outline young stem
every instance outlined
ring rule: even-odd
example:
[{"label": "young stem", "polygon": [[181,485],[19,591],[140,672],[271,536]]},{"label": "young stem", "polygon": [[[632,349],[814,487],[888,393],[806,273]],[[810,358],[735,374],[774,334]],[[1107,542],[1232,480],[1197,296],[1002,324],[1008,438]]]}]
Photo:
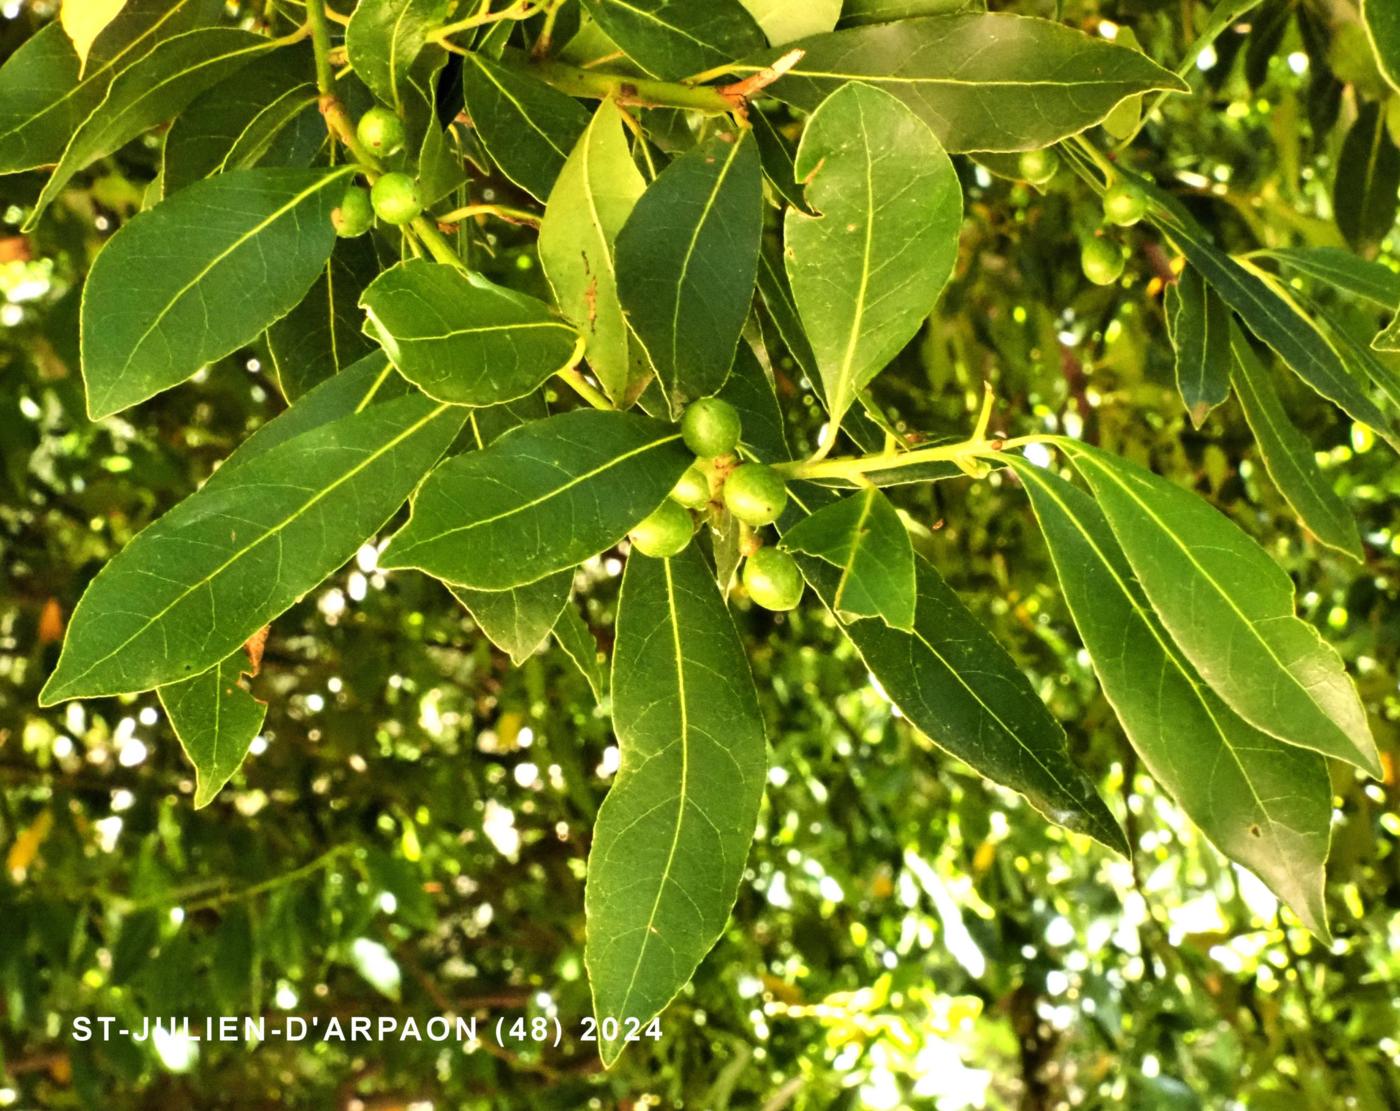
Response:
[{"label": "young stem", "polygon": [[527,63],[523,68],[544,82],[573,96],[591,99],[613,98],[618,104],[645,107],[676,107],[714,115],[727,114],[737,109],[736,102],[714,88],[587,70],[550,60]]},{"label": "young stem", "polygon": [[330,30],[324,0],[307,0],[306,6],[308,22],[310,26],[315,60],[318,89],[323,97],[334,97],[334,74],[330,60],[331,49]]},{"label": "young stem", "polygon": [[472,204],[451,211],[436,218],[439,224],[457,223],[479,215],[492,215],[511,223],[539,227],[542,217],[526,210],[493,204]]},{"label": "young stem", "polygon": [[917,449],[893,455],[882,454],[828,459],[810,459],[796,462],[775,464],[774,468],[789,479],[812,479],[833,478],[859,481],[862,475],[934,462],[960,462],[981,457],[995,457],[999,452],[1036,443],[1048,442],[1054,438],[1046,435],[1030,435],[1008,440],[986,439],[980,435],[958,443]]}]

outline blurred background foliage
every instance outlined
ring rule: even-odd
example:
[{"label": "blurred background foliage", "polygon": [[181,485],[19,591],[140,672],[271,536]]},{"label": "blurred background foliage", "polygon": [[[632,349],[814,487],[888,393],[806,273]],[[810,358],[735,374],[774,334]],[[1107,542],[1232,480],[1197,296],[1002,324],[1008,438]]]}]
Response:
[{"label": "blurred background foliage", "polygon": [[[1267,478],[1237,405],[1227,404],[1194,431],[1176,395],[1161,302],[1172,250],[1144,225],[1123,235],[1132,259],[1120,287],[1091,287],[1077,267],[1077,236],[1098,223],[1098,201],[1067,171],[1041,193],[958,158],[969,205],[958,272],[934,319],[875,390],[890,420],[933,437],[965,433],[988,381],[1004,431],[1060,430],[1095,441],[1202,491],[1262,541],[1297,581],[1305,608],[1358,676],[1389,772],[1378,784],[1337,765],[1329,901],[1336,943],[1322,948],[1251,876],[1227,865],[1139,771],[1078,644],[1025,500],[1009,481],[955,479],[898,493],[926,552],[1026,668],[1138,847],[1131,863],[1047,823],[907,729],[826,617],[809,607],[787,618],[737,604],[770,727],[773,771],[748,874],[728,933],[662,1021],[664,1038],[634,1047],[611,1074],[576,1034],[591,1005],[582,966],[583,878],[590,826],[618,759],[605,710],[557,647],[513,670],[442,587],[416,574],[381,575],[373,546],[274,625],[255,693],[270,703],[265,730],[243,770],[206,810],[192,810],[193,776],[153,694],[36,710],[35,697],[83,584],[138,530],[191,491],[248,432],[284,407],[265,351],[249,350],[118,418],[88,423],[77,371],[77,291],[94,252],[143,199],[160,166],[159,133],[81,174],[33,236],[16,231],[44,176],[5,178],[0,206],[0,962],[0,1107],[890,1108],[1400,1108],[1400,811],[1396,780],[1400,627],[1400,468],[1366,430],[1299,388],[1285,398],[1362,527],[1367,563],[1359,569],[1308,540]],[[1187,67],[1195,95],[1168,100],[1121,157],[1175,191],[1230,250],[1345,244],[1332,207],[1344,136],[1369,103],[1395,118],[1349,0],[1264,0]],[[72,1017],[181,1015],[426,1016],[450,1012],[485,1018],[556,1015],[566,1024],[563,1045],[289,1044],[74,1042]],[[1210,14],[1197,0],[998,3],[1110,37],[1129,27],[1150,56],[1176,67]],[[761,330],[798,442],[815,434],[817,404],[765,321]],[[575,602],[607,649],[620,561],[608,555],[579,581]],[[482,268],[534,269],[533,235],[498,222],[472,229]],[[0,15],[0,56],[54,15],[55,3],[7,3]],[[1321,286],[1308,293],[1364,344],[1382,319]],[[473,172],[472,200],[528,204],[507,182]],[[1391,262],[1394,239],[1361,249]],[[299,21],[294,3],[266,9]]]}]

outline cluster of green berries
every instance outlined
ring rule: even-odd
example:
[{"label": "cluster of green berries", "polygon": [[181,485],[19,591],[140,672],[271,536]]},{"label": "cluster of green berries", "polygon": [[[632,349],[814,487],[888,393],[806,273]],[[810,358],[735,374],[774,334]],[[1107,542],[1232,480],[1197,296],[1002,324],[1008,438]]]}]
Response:
[{"label": "cluster of green berries", "polygon": [[[689,544],[695,527],[689,510],[705,508],[712,500],[712,474],[720,487],[723,504],[737,520],[756,529],[776,522],[787,506],[786,482],[776,470],[760,463],[744,463],[729,469],[742,432],[739,415],[731,405],[717,398],[705,398],[692,403],[682,416],[681,429],[683,442],[699,459],[681,477],[665,503],[628,533],[632,544],[643,554],[659,558],[675,556]],[[746,558],[741,578],[753,602],[771,610],[786,611],[796,607],[804,588],[797,564],[789,554],[774,547],[761,547]]]},{"label": "cluster of green berries", "polygon": [[[332,212],[332,223],[339,236],[349,238],[357,237],[367,232],[375,218],[395,226],[409,223],[422,212],[423,206],[417,182],[409,174],[395,171],[380,175],[369,190],[357,185],[348,186],[338,205]],[[402,148],[405,140],[405,129],[402,120],[387,108],[377,106],[368,110],[361,118],[356,128],[357,140],[369,151],[379,157],[391,156]]]},{"label": "cluster of green berries", "polygon": [[[1082,245],[1081,264],[1086,277],[1095,284],[1105,286],[1115,284],[1120,278],[1124,269],[1124,256],[1122,248],[1116,241],[1101,235],[1096,235],[1085,240]],[[1117,227],[1130,227],[1138,223],[1146,212],[1148,204],[1145,192],[1133,181],[1121,178],[1111,184],[1103,196],[1103,214],[1106,223]]]},{"label": "cluster of green berries", "polygon": [[[1120,245],[1100,233],[1084,239],[1081,249],[1081,264],[1085,275],[1092,283],[1105,286],[1115,284],[1124,271],[1124,255]],[[1120,177],[1110,185],[1103,197],[1104,223],[1118,227],[1130,227],[1138,223],[1146,213],[1148,201],[1143,189],[1130,179]],[[1059,157],[1049,148],[1024,152],[1018,159],[1018,171],[1021,178],[1032,185],[1042,186],[1049,182],[1059,168]]]}]

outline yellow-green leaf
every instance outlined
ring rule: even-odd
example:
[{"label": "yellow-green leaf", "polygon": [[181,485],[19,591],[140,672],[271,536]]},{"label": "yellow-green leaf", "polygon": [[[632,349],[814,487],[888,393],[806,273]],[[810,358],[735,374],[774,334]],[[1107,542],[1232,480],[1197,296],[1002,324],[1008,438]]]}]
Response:
[{"label": "yellow-green leaf", "polygon": [[125,5],[126,0],[62,0],[60,12],[60,23],[71,41],[80,61],[80,72],[85,69],[89,52],[95,39],[117,16]]}]

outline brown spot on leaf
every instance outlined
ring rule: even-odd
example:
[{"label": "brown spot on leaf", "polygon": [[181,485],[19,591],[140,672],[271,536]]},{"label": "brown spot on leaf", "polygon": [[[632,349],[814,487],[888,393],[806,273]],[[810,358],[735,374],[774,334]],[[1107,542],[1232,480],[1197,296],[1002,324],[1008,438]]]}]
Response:
[{"label": "brown spot on leaf", "polygon": [[259,672],[266,642],[270,632],[270,625],[266,625],[247,640],[243,646],[249,660],[250,667],[248,672],[249,676],[256,676]]}]

